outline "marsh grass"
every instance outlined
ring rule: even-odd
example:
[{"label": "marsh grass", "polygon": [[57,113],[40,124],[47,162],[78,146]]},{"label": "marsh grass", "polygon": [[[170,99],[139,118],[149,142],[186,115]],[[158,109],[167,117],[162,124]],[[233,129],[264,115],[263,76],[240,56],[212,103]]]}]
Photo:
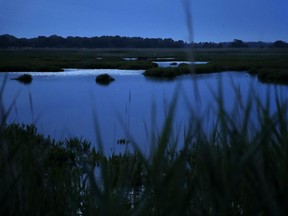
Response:
[{"label": "marsh grass", "polygon": [[16,80],[22,83],[26,84],[30,84],[31,83],[33,79],[31,75],[29,74],[24,74],[22,75],[21,75],[16,78],[12,78],[12,80]]},{"label": "marsh grass", "polygon": [[[242,49],[238,48],[193,49],[193,53],[188,49],[162,49],[85,49],[21,49],[17,50],[9,49],[4,49],[0,50],[0,72],[29,72],[34,71],[43,72],[60,72],[67,68],[98,69],[122,69],[145,70],[145,76],[161,78],[170,78],[189,73],[189,68],[185,67],[158,69],[156,64],[152,61],[163,61],[172,57],[174,61],[206,61],[210,63],[203,65],[196,65],[194,73],[211,73],[227,71],[245,71],[258,76],[260,82],[287,84],[288,48],[277,49],[267,48],[263,49],[249,48]],[[124,58],[134,58],[138,60],[128,61],[124,60]],[[189,38],[192,38],[192,32],[189,32]]]},{"label": "marsh grass", "polygon": [[[60,72],[67,68],[97,69],[148,69],[156,66],[156,64],[152,62],[153,58],[162,57],[169,57],[172,55],[180,56],[180,58],[183,58],[183,50],[155,49],[126,49],[128,50],[115,49],[62,49],[0,49],[0,72],[29,72],[33,71],[40,72]],[[126,57],[133,57],[138,58],[138,60],[130,61],[123,60]]]},{"label": "marsh grass", "polygon": [[[194,68],[193,73],[199,74],[220,73],[218,72],[233,71],[246,72],[258,76],[259,81],[267,83],[272,83],[287,84],[288,64],[287,60],[288,56],[287,49],[239,49],[196,49],[192,51],[194,54],[190,61],[196,60],[197,61],[207,61],[209,64],[195,65]],[[173,78],[177,76],[184,75],[191,73],[191,68],[187,65],[181,65],[174,68],[150,68],[144,71],[144,75],[149,77],[162,78]]]},{"label": "marsh grass", "polygon": [[95,81],[100,84],[104,85],[108,85],[115,80],[113,77],[107,74],[101,74],[97,76],[96,77]]}]

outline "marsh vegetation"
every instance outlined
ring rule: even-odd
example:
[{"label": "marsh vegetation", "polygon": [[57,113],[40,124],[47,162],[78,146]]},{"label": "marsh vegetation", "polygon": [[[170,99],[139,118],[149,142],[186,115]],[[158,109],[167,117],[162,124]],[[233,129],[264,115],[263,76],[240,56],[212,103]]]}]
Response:
[{"label": "marsh vegetation", "polygon": [[[169,68],[161,69],[157,68],[155,61],[166,61],[173,58],[173,61],[191,61],[191,56],[187,55],[187,49],[177,49],[89,49],[85,50],[53,49],[4,49],[0,50],[0,72],[9,72],[13,71],[29,72],[33,71],[44,72],[60,72],[67,68],[98,69],[119,69],[146,70],[144,76],[152,76],[168,78],[190,73],[190,67],[181,65],[173,69]],[[260,81],[277,83],[287,83],[288,53],[288,48],[209,48],[203,49],[195,48],[193,51],[193,61],[209,62],[206,64],[198,64],[194,65],[194,73],[199,74],[203,74],[227,71],[243,71],[258,76]],[[134,59],[128,61],[124,58]]]},{"label": "marsh vegetation", "polygon": [[101,74],[97,76],[96,77],[95,81],[100,84],[107,85],[114,81],[115,79],[111,76],[107,74]]},{"label": "marsh vegetation", "polygon": [[31,75],[29,74],[24,74],[22,75],[18,76],[20,77],[15,78],[11,78],[12,80],[16,80],[25,84],[30,84],[31,83],[33,79]]}]

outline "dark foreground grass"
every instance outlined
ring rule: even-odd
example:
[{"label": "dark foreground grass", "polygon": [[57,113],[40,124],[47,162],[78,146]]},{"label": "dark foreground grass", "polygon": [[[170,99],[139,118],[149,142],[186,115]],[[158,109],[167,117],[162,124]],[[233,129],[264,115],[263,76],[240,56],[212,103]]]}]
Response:
[{"label": "dark foreground grass", "polygon": [[218,119],[210,132],[201,129],[201,119],[191,115],[191,125],[187,129],[185,135],[185,143],[180,151],[173,147],[178,144],[172,133],[174,104],[171,107],[161,134],[156,138],[157,142],[155,148],[147,158],[136,148],[134,153],[106,156],[100,153],[90,146],[89,142],[75,138],[57,142],[38,134],[35,126],[11,125],[5,125],[6,116],[1,103],[0,152],[0,214],[5,215],[288,215],[288,146],[287,103],[276,99],[277,109],[275,113],[271,113],[268,100],[266,105],[261,104],[256,96],[252,96],[246,102],[240,104],[236,101],[235,111],[229,112],[224,109],[220,88],[217,100],[219,106],[217,111]]}]

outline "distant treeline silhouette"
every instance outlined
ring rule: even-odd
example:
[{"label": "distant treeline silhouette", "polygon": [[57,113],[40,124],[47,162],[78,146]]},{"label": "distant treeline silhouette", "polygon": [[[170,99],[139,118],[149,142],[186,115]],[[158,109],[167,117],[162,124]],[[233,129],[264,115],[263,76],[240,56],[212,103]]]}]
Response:
[{"label": "distant treeline silhouette", "polygon": [[274,43],[258,42],[243,42],[242,40],[236,39],[232,42],[224,42],[220,43],[210,42],[188,43],[181,40],[176,41],[170,38],[151,38],[131,37],[111,36],[89,37],[77,37],[70,36],[65,38],[57,35],[52,35],[48,37],[44,36],[40,36],[35,38],[18,38],[8,34],[0,35],[0,48],[183,48],[187,47],[204,48],[229,48],[227,47],[235,48],[256,47],[260,48],[273,47],[280,48],[284,47],[288,47],[288,43],[281,40],[275,41]]}]

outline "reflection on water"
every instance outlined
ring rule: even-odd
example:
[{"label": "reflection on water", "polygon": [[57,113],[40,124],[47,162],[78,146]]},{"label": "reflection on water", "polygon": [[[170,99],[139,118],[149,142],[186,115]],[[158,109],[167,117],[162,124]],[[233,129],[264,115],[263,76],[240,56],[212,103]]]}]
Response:
[{"label": "reflection on water", "polygon": [[155,62],[158,66],[159,67],[177,67],[181,64],[206,64],[209,62],[199,62],[183,61],[155,61],[154,64]]},{"label": "reflection on water", "polygon": [[[29,72],[30,75],[38,77],[57,77],[80,76],[96,76],[101,74],[106,73],[110,75],[125,76],[137,75],[141,75],[144,71],[145,70],[129,70],[111,69],[64,69],[64,71],[62,72]],[[27,74],[27,72],[8,72],[10,73],[6,73],[10,76],[15,75],[13,76],[18,76],[22,74]]]},{"label": "reflection on water", "polygon": [[[90,140],[95,146],[97,134],[95,125],[99,125],[106,153],[121,152],[131,147],[131,140],[135,140],[137,144],[143,151],[148,153],[153,133],[160,133],[166,116],[173,97],[176,93],[177,102],[173,127],[173,131],[179,135],[180,144],[190,123],[196,118],[202,118],[204,127],[209,127],[216,121],[216,113],[215,93],[221,80],[224,103],[227,109],[232,109],[235,104],[245,103],[252,91],[265,103],[267,92],[273,100],[276,90],[281,101],[288,100],[287,94],[288,90],[287,86],[278,86],[262,84],[258,82],[256,78],[244,73],[231,72],[217,74],[190,76],[183,76],[169,82],[164,81],[160,82],[151,81],[142,75],[143,71],[133,70],[82,70],[68,69],[63,72],[51,73],[31,73],[33,80],[32,84],[26,85],[10,81],[10,78],[22,73],[0,73],[0,82],[2,83],[5,76],[9,76],[3,93],[2,101],[7,110],[16,98],[13,108],[9,116],[8,123],[12,122],[29,124],[35,123],[39,132],[57,139],[62,139],[73,136],[78,136]],[[96,84],[95,79],[99,73],[108,73],[116,79],[111,85],[104,87]],[[276,106],[271,99],[271,110],[276,110]]]},{"label": "reflection on water", "polygon": [[134,61],[139,59],[137,58],[132,58],[134,57],[130,58],[132,57],[128,58],[123,58],[123,60],[130,61]]}]

